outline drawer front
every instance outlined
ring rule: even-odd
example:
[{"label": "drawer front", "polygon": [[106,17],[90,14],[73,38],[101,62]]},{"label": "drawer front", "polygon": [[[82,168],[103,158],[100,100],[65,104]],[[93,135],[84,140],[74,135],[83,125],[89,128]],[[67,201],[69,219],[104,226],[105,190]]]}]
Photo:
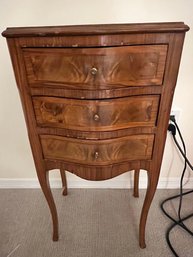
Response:
[{"label": "drawer front", "polygon": [[151,159],[153,145],[154,135],[141,135],[129,136],[121,138],[104,140],[99,141],[89,140],[83,140],[67,138],[59,136],[41,135],[40,137],[43,151],[44,159],[60,160],[77,163],[83,164],[94,165],[105,165],[127,161],[138,160],[147,160]]},{"label": "drawer front", "polygon": [[64,128],[68,129],[84,131],[109,131],[139,126],[155,126],[157,116],[159,101],[159,96],[135,96],[133,97],[128,97],[110,100],[79,100],[50,97],[34,97],[33,100],[34,108],[37,122],[39,126]]},{"label": "drawer front", "polygon": [[113,47],[93,48],[29,48],[23,50],[28,80],[28,81],[31,86],[44,85],[64,86],[68,88],[97,89],[116,88],[120,87],[135,86],[158,85],[162,85],[167,51],[167,45],[138,45],[136,46]]}]

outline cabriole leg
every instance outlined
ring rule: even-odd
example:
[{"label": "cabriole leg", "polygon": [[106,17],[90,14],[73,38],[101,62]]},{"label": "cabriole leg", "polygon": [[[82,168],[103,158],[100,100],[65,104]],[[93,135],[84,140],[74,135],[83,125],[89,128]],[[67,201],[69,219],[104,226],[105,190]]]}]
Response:
[{"label": "cabriole leg", "polygon": [[139,232],[139,244],[141,248],[145,248],[146,247],[145,238],[145,229],[147,218],[148,212],[156,190],[159,174],[156,174],[156,172],[147,172],[148,176],[148,185],[146,195],[143,206],[141,214]]},{"label": "cabriole leg", "polygon": [[58,219],[57,212],[53,196],[50,188],[49,179],[49,171],[42,171],[38,176],[41,187],[47,201],[48,205],[49,206],[52,218],[53,226],[53,241],[58,241]]}]

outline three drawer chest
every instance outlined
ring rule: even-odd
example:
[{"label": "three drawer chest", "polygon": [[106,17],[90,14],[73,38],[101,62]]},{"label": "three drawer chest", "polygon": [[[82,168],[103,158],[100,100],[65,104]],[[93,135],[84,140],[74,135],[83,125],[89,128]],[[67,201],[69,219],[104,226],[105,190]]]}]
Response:
[{"label": "three drawer chest", "polygon": [[148,213],[158,182],[173,95],[176,83],[182,50],[185,33],[190,28],[182,22],[170,23],[121,24],[38,27],[8,28],[1,34],[6,37],[24,112],[29,138],[39,181],[51,212],[53,224],[53,240],[58,241],[58,220],[56,208],[49,184],[49,170],[60,169],[64,189],[62,194],[67,195],[67,186],[65,174],[66,170],[88,180],[104,180],[112,178],[128,171],[134,170],[134,196],[138,197],[138,185],[140,168],[147,171],[148,183],[146,195],[142,209],[139,230],[139,244],[141,248],[145,248],[145,227]]}]

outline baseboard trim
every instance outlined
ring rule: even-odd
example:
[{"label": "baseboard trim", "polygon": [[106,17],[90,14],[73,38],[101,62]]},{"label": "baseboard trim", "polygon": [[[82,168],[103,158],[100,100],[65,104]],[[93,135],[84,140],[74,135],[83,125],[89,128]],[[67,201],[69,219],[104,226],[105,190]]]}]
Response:
[{"label": "baseboard trim", "polygon": [[[126,180],[117,180],[95,181],[77,180],[73,179],[69,179],[68,182],[68,188],[117,188],[121,189],[132,188],[133,184],[133,180],[131,178],[129,181],[125,179]],[[0,188],[41,188],[37,179],[11,179],[1,178],[0,181]],[[159,190],[160,189],[172,189],[179,188],[180,182],[180,178],[166,178],[162,177],[164,178],[160,178],[158,185]],[[50,183],[52,188],[61,188],[61,180],[59,179],[51,179]],[[193,178],[190,178],[186,180],[184,184],[184,188],[193,188]],[[143,189],[147,187],[147,179],[145,178],[141,178],[139,188]]]}]

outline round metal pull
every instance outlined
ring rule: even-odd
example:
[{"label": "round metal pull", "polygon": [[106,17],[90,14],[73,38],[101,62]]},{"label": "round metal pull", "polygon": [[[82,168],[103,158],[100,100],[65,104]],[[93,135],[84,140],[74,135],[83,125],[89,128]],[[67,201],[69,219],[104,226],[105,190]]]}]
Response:
[{"label": "round metal pull", "polygon": [[99,152],[96,151],[94,155],[95,159],[96,160],[97,160],[99,156]]},{"label": "round metal pull", "polygon": [[100,119],[99,115],[97,114],[94,115],[94,120],[97,121]]},{"label": "round metal pull", "polygon": [[98,71],[97,68],[93,67],[93,69],[92,67],[90,71],[93,76],[95,76],[96,75]]},{"label": "round metal pull", "polygon": [[57,116],[57,111],[55,110],[53,110],[53,116]]}]

